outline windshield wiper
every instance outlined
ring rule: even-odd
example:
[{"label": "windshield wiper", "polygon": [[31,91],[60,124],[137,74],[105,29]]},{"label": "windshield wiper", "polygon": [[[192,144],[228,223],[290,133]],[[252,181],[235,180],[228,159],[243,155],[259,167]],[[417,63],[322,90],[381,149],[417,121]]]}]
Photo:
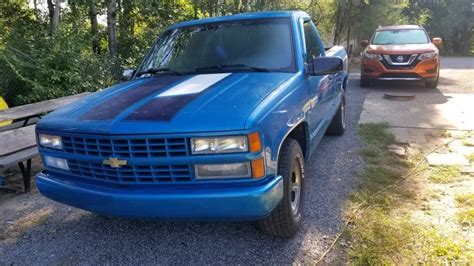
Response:
[{"label": "windshield wiper", "polygon": [[169,68],[167,67],[163,67],[165,68],[150,68],[144,71],[139,72],[137,73],[137,77],[139,77],[145,74],[151,74],[153,75],[159,73],[172,73],[178,75],[183,75],[183,73],[177,71]]},{"label": "windshield wiper", "polygon": [[273,71],[271,69],[256,67],[243,64],[222,64],[220,65],[215,65],[197,68],[196,67],[195,71],[217,70],[222,70],[220,71],[231,70],[237,70],[241,69],[248,70],[252,70],[258,72],[269,72]]}]

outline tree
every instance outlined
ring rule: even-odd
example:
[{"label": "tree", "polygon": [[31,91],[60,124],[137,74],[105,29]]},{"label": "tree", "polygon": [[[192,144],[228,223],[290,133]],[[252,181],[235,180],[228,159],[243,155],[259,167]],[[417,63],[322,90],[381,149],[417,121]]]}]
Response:
[{"label": "tree", "polygon": [[107,28],[108,42],[109,56],[112,57],[116,57],[117,55],[117,49],[116,28],[116,11],[117,5],[116,0],[107,0]]},{"label": "tree", "polygon": [[91,35],[91,39],[92,51],[97,54],[101,53],[100,43],[98,31],[98,27],[97,14],[98,14],[96,5],[94,0],[88,0],[89,14],[90,25]]},{"label": "tree", "polygon": [[51,30],[52,34],[56,34],[58,30],[60,17],[60,0],[55,0],[53,15],[51,27]]}]

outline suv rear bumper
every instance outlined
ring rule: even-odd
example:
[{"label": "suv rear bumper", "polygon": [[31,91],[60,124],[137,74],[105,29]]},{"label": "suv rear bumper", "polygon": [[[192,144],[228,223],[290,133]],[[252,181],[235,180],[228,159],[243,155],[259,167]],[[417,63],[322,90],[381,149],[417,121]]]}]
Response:
[{"label": "suv rear bumper", "polygon": [[417,63],[415,67],[411,68],[404,68],[388,69],[384,66],[382,62],[374,60],[369,60],[364,58],[361,63],[361,75],[368,79],[389,80],[411,80],[434,79],[437,77],[439,69],[439,60],[436,58],[421,61]]},{"label": "suv rear bumper", "polygon": [[39,173],[36,177],[36,183],[41,193],[45,196],[59,202],[106,216],[113,216],[148,219],[181,219],[204,220],[257,220],[265,217],[276,207],[283,197],[283,181],[280,175],[262,184],[256,186],[213,188],[200,186],[195,188],[191,186],[168,188],[128,188],[124,189],[98,186],[67,181],[62,178],[57,178],[47,173]]}]

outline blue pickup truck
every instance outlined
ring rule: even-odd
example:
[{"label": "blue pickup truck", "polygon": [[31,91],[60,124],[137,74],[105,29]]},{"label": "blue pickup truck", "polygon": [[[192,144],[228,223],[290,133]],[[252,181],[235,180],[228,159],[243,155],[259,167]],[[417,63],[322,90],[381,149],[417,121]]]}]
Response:
[{"label": "blue pickup truck", "polygon": [[106,216],[115,216],[144,219],[258,220],[263,231],[275,236],[292,237],[301,225],[304,200],[304,164],[325,134],[341,135],[345,128],[345,93],[348,77],[346,52],[341,46],[325,49],[314,24],[308,14],[296,11],[251,13],[183,22],[173,25],[161,34],[136,70],[123,71],[126,81],[88,96],[70,105],[48,114],[36,126],[38,147],[46,168],[36,176],[36,184],[43,195],[59,202]]}]

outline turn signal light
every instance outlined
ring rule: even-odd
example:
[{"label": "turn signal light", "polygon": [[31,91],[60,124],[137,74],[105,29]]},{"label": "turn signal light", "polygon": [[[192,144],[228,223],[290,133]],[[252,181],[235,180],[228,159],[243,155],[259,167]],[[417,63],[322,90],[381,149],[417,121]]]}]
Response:
[{"label": "turn signal light", "polygon": [[263,158],[259,158],[259,159],[252,161],[252,176],[254,179],[258,179],[264,177],[265,175],[265,171],[264,160]]},{"label": "turn signal light", "polygon": [[260,138],[258,132],[255,132],[248,135],[249,143],[249,147],[250,147],[249,151],[252,152],[258,152],[262,150],[262,146]]}]

